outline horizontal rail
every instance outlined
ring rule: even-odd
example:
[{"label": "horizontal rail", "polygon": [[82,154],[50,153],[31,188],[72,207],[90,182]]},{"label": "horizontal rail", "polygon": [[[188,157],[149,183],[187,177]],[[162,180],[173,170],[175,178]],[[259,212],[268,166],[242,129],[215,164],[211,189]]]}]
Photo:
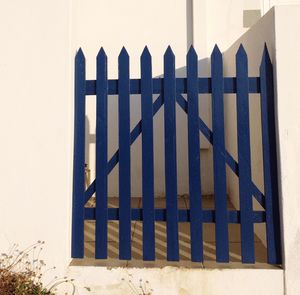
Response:
[{"label": "horizontal rail", "polygon": [[[140,134],[141,134],[142,130],[142,123],[143,122],[139,121],[130,134],[130,144],[133,144]],[[109,161],[108,164],[107,171],[108,175],[114,168],[117,164],[119,160],[119,150],[117,150],[113,155]],[[95,183],[95,179],[92,183],[84,193],[85,197],[85,204],[95,192],[96,190]],[[160,108],[163,104],[163,99],[161,95],[154,101],[153,106],[153,116],[158,112]]]},{"label": "horizontal rail", "polygon": [[[131,260],[131,220],[143,222],[143,260],[155,260],[155,222],[166,222],[167,261],[179,261],[178,222],[190,222],[191,261],[203,261],[203,223],[215,223],[216,262],[229,262],[229,232],[228,224],[240,224],[241,234],[241,263],[255,263],[254,223],[266,223],[266,229],[268,262],[272,264],[281,264],[280,230],[278,207],[278,193],[276,171],[276,144],[274,118],[273,69],[266,47],[262,60],[259,77],[248,77],[248,58],[245,50],[241,44],[236,56],[236,77],[224,77],[222,53],[216,45],[211,56],[211,77],[198,77],[198,57],[193,47],[188,51],[187,58],[186,78],[176,78],[175,55],[169,46],[164,55],[164,74],[153,78],[151,68],[151,55],[146,47],[141,57],[141,79],[130,79],[129,56],[124,46],[118,58],[119,70],[119,79],[107,79],[106,70],[107,56],[102,48],[97,56],[97,80],[85,80],[85,59],[81,49],[76,55],[75,114],[82,114],[75,117],[75,127],[74,172],[73,213],[72,258],[84,258],[84,220],[95,220],[96,253],[94,258],[107,259],[107,221],[119,221],[119,259]],[[188,140],[190,204],[189,208],[178,209],[176,154],[176,104],[188,115]],[[97,151],[102,159],[96,170],[97,177],[88,188],[84,189],[84,125],[85,102],[86,96],[96,96],[97,106]],[[249,132],[249,94],[260,94],[261,101],[263,162],[264,174],[264,193],[252,182],[251,169],[251,145]],[[153,117],[164,105],[166,205],[162,208],[155,208],[153,168]],[[211,209],[202,210],[201,205],[200,157],[199,132],[203,134],[213,147],[214,193],[215,206]],[[143,132],[143,174],[143,208],[131,207],[130,170],[130,147]],[[238,154],[238,160],[226,150],[224,124],[224,94],[236,94]],[[118,96],[119,148],[107,162],[107,95]],[[226,199],[226,166],[238,176],[240,207],[229,211]],[[109,208],[107,190],[107,176],[119,163],[119,206]],[[199,117],[198,104],[199,95],[211,94],[212,112],[212,129]],[[142,119],[130,131],[130,95],[141,95]],[[93,208],[84,205],[95,192],[97,207]],[[264,207],[259,211],[253,211],[253,197]],[[153,95],[157,96],[153,104]]]},{"label": "horizontal rail", "polygon": [[[226,149],[224,154],[221,155],[225,158],[226,163],[235,174],[239,177],[239,165]],[[213,145],[213,133],[209,128],[203,121],[200,117],[199,119],[199,129],[205,137],[209,142],[209,143]],[[251,187],[252,193],[253,195],[262,207],[265,208],[265,198],[263,193],[259,190],[255,184],[251,181]],[[177,102],[182,109],[183,111],[187,113],[187,102],[184,97],[180,94],[178,92],[177,97]]]},{"label": "horizontal rail", "polygon": [[[212,89],[211,84],[211,78],[198,78],[198,92],[201,94],[206,94],[211,93]],[[224,77],[224,93],[236,93],[236,77]],[[249,93],[260,93],[260,78],[256,77],[249,77]],[[130,79],[130,94],[141,94],[141,79]],[[176,91],[183,94],[187,93],[187,78],[176,78]],[[153,78],[153,94],[160,94],[163,88],[164,78]],[[108,81],[108,95],[118,95],[118,79],[112,79]],[[96,80],[86,80],[86,95],[96,95]]]},{"label": "horizontal rail", "polygon": [[[215,210],[203,210],[203,223],[215,223]],[[232,210],[228,210],[228,223],[232,223],[239,224],[240,222],[240,211]],[[190,222],[190,210],[184,209],[178,209],[178,222]],[[264,223],[266,219],[264,211],[254,211],[252,215],[253,217],[253,223]],[[143,209],[131,209],[131,221],[143,221]],[[166,216],[167,212],[166,209],[155,209],[155,221],[166,221]],[[119,220],[119,208],[108,208],[108,220]],[[85,220],[95,220],[96,216],[96,212],[95,208],[85,208]]]},{"label": "horizontal rail", "polygon": [[[232,156],[226,150],[224,156],[227,164],[236,175],[239,176],[239,168],[238,164]],[[213,133],[206,125],[200,117],[199,120],[199,129],[210,143],[213,144]],[[265,207],[265,198],[263,193],[258,189],[256,185],[252,182],[251,187],[252,185],[252,192],[254,196],[263,208]],[[131,138],[130,143],[133,144],[142,131],[141,124],[141,120],[131,132]],[[118,163],[118,152],[117,150],[108,163],[108,169],[107,173],[109,174]],[[96,191],[95,184],[94,180],[85,192],[85,204]],[[176,101],[179,105],[183,110],[183,111],[187,112],[187,102],[181,94],[177,93]],[[163,104],[162,96],[159,96],[156,100],[153,105],[153,116],[158,112],[160,108]]]}]

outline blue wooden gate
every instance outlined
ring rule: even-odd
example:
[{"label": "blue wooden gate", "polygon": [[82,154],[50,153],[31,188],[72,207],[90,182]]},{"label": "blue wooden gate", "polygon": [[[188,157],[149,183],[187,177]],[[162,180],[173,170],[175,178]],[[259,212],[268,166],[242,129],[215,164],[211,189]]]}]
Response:
[{"label": "blue wooden gate", "polygon": [[[273,80],[273,70],[267,48],[264,49],[259,77],[248,77],[248,66],[247,55],[242,45],[238,51],[236,57],[236,77],[223,77],[223,66],[222,55],[216,45],[211,56],[211,78],[198,78],[198,57],[192,46],[187,55],[187,78],[175,78],[175,57],[170,47],[166,51],[164,57],[164,78],[152,78],[151,56],[146,46],[141,56],[141,79],[129,79],[129,57],[124,47],[119,56],[119,76],[117,80],[109,80],[107,76],[107,56],[102,48],[97,55],[97,80],[85,80],[85,58],[81,48],[77,53],[75,63],[75,121],[72,244],[72,258],[80,258],[84,257],[84,220],[96,220],[96,259],[106,259],[108,254],[108,220],[119,220],[119,259],[131,260],[131,220],[143,221],[143,260],[155,260],[155,221],[165,221],[167,228],[167,261],[179,261],[178,222],[190,222],[191,260],[197,262],[203,261],[203,223],[215,223],[216,231],[216,262],[229,262],[229,250],[228,223],[239,223],[241,227],[241,254],[243,263],[255,263],[254,238],[254,223],[265,223],[266,227],[268,264],[281,264],[280,226],[279,218],[274,105]],[[176,126],[176,102],[188,115],[188,153],[190,210],[178,209],[177,197]],[[261,111],[264,181],[264,194],[259,190],[252,180],[251,175],[249,116],[249,93],[260,93],[261,101]],[[164,104],[165,146],[165,173],[166,209],[159,209],[154,207],[154,159],[153,136],[153,117]],[[85,103],[87,95],[96,95],[96,179],[85,191]],[[201,205],[200,156],[200,145],[199,130],[213,146],[214,191],[215,203],[215,210],[203,210]],[[130,146],[142,132],[142,173],[143,205],[142,209],[131,208],[130,165]],[[237,110],[238,164],[225,148],[224,125],[224,94],[236,93]],[[108,162],[107,132],[107,104],[109,95],[118,95],[119,131],[119,149]],[[226,202],[226,164],[239,178],[240,210],[228,210]],[[119,208],[108,208],[108,175],[119,163]],[[199,116],[198,103],[198,94],[212,94],[212,131]],[[130,131],[130,94],[141,94],[141,121]],[[85,204],[96,192],[96,208],[85,208]],[[254,211],[251,204],[253,196],[265,210]],[[152,104],[152,94],[159,94],[158,98]],[[181,95],[187,93],[187,100]]]}]

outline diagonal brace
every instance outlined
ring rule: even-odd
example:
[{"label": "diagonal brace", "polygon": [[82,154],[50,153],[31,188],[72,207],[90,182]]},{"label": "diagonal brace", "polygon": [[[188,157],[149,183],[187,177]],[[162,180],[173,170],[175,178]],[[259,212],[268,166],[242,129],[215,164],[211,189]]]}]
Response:
[{"label": "diagonal brace", "polygon": [[[239,176],[239,165],[229,153],[226,150],[224,154],[220,152],[225,159],[226,163],[237,176]],[[200,117],[199,120],[199,130],[213,146],[213,133],[203,121]],[[258,189],[256,185],[252,182],[251,187],[252,185],[252,194],[263,208],[265,208],[265,197],[262,192]],[[140,120],[131,132],[130,137],[130,144],[133,144],[138,137],[142,131],[142,121]],[[118,149],[112,157],[108,163],[107,168],[107,175],[111,172],[117,164],[119,160],[119,154]],[[186,99],[182,95],[181,93],[177,93],[176,101],[186,114],[187,112],[187,107],[188,107]],[[85,192],[84,197],[86,203],[96,191],[95,180],[94,180]],[[161,94],[153,104],[153,118],[159,110],[163,104],[163,98]]]},{"label": "diagonal brace", "polygon": [[[220,150],[220,152],[225,159],[225,160],[227,164],[236,175],[239,176],[239,166],[237,162],[234,159],[228,152],[226,149],[224,155]],[[203,121],[200,117],[199,120],[199,129],[209,142],[213,145],[213,133]],[[252,189],[252,193],[261,206],[265,209],[265,197],[253,182],[251,184]],[[188,104],[187,103],[186,99],[179,93],[177,93],[177,102],[182,109],[187,113]]]}]

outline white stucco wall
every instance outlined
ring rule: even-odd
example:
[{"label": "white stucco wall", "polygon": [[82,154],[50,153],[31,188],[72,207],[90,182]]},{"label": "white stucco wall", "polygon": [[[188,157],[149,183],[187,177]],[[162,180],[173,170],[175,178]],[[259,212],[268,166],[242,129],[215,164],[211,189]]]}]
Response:
[{"label": "white stucco wall", "polygon": [[[46,245],[43,257],[49,267],[56,265],[58,274],[66,271],[77,279],[78,293],[87,283],[94,288],[96,284],[108,294],[118,283],[114,277],[116,273],[118,278],[124,276],[130,271],[153,282],[153,288],[158,290],[158,295],[171,290],[173,294],[200,294],[227,294],[240,294],[241,290],[259,294],[283,294],[282,271],[258,270],[200,270],[188,271],[178,268],[156,269],[119,269],[111,271],[105,267],[67,268],[70,258],[70,242],[73,134],[73,57],[78,46],[76,4],[72,1],[63,1],[12,0],[4,1],[0,11],[0,33],[1,37],[0,60],[0,76],[2,97],[0,101],[0,132],[1,136],[0,159],[2,166],[0,181],[1,186],[0,201],[0,248],[2,253],[16,241],[22,247],[31,244],[37,240],[46,240]],[[299,84],[299,76],[287,75],[300,60],[292,58],[289,50],[293,50],[296,56],[299,51],[299,33],[297,33],[299,8],[295,6],[278,9],[276,13],[276,47],[278,95],[279,136],[280,144],[281,187],[284,231],[286,286],[287,294],[299,294],[299,221],[298,214],[300,206],[297,200],[299,190],[297,177],[299,142],[298,102],[297,89],[289,86],[291,78],[294,86]],[[203,43],[207,44],[206,51],[209,55],[209,44],[213,43],[213,36],[220,35],[211,28],[204,35]],[[185,52],[187,38],[178,31],[178,39],[185,39],[184,48],[179,46],[179,56]],[[219,25],[230,27],[230,22],[237,17],[233,15]],[[206,14],[206,23],[211,19],[211,15]],[[203,8],[208,4],[196,2]],[[214,37],[216,43],[223,38]],[[193,41],[200,45],[202,39]],[[93,18],[87,18],[86,22],[92,22]],[[197,32],[206,32],[198,27]],[[179,57],[179,66],[184,59]],[[289,15],[288,22],[285,15]]]},{"label": "white stucco wall", "polygon": [[[282,238],[283,244],[285,276],[285,294],[300,294],[300,283],[299,276],[300,268],[299,231],[300,227],[299,210],[300,206],[299,199],[299,187],[297,178],[300,161],[298,153],[300,143],[299,138],[300,123],[299,118],[299,97],[298,86],[300,82],[299,65],[300,35],[298,31],[300,10],[299,4],[289,6],[279,6],[272,10],[225,52],[225,75],[231,75],[235,73],[234,54],[241,43],[245,46],[249,59],[249,75],[257,75],[264,44],[266,41],[275,69],[276,98],[277,130],[280,196],[281,218],[283,234]],[[251,94],[250,105],[253,114],[250,119],[251,125],[252,179],[263,191],[263,185],[261,143],[260,112],[259,97]],[[227,96],[226,101],[226,147],[237,159],[236,132],[236,121],[235,100],[234,96]],[[234,204],[238,207],[238,179],[228,170],[228,184],[229,194]],[[256,227],[257,234],[264,240],[262,227]]]},{"label": "white stucco wall", "polygon": [[[209,57],[213,47],[217,42],[221,49],[225,49],[247,30],[243,25],[243,9],[261,9],[260,0],[222,0],[205,0],[147,1],[133,0],[120,2],[116,1],[99,1],[95,0],[87,1],[75,0],[73,4],[74,16],[73,42],[74,50],[83,47],[87,62],[87,79],[95,79],[95,57],[100,47],[104,47],[108,56],[108,72],[109,78],[117,78],[118,70],[117,58],[122,46],[126,47],[130,55],[130,69],[132,78],[140,78],[140,55],[145,45],[149,46],[153,59],[153,77],[163,75],[163,55],[168,45],[170,44],[176,56],[177,77],[185,77],[186,53],[190,45],[194,44],[199,56],[199,75],[208,76],[210,72],[209,65]],[[186,116],[178,106],[177,108],[177,149],[180,160],[178,164],[178,194],[188,193],[187,147],[186,143],[187,123]],[[160,196],[164,195],[164,149],[163,112],[161,111],[155,116],[155,193]],[[91,96],[88,100],[87,115],[88,131],[90,135],[87,144],[86,160],[91,170],[91,178],[94,179],[95,173],[95,99]],[[211,149],[205,138],[201,136],[201,153],[202,177],[202,190],[204,194],[213,194],[212,171],[212,154]],[[131,147],[132,181],[132,196],[141,196],[141,137]],[[118,147],[117,98],[109,98],[109,156],[113,154]],[[202,95],[200,99],[200,113],[207,125],[211,127],[211,116],[210,97]],[[140,96],[136,95],[131,98],[131,127],[133,128],[140,118]],[[118,165],[109,176],[109,194],[113,196],[118,195]],[[134,17],[128,17],[134,13]]]},{"label": "white stucco wall", "polygon": [[284,253],[285,281],[286,294],[291,294],[295,295],[300,293],[300,281],[299,277],[300,269],[300,220],[299,215],[300,203],[299,199],[300,189],[298,178],[298,171],[300,163],[299,151],[300,149],[300,124],[299,115],[300,107],[299,103],[300,65],[300,34],[299,29],[300,21],[299,17],[300,13],[300,5],[288,6],[276,7],[275,12],[276,62],[277,102],[278,129],[279,157],[279,170],[282,210]]},{"label": "white stucco wall", "polygon": [[73,61],[74,51],[71,51],[71,37],[70,33],[71,23],[71,1],[62,1],[58,0],[44,1],[29,0],[25,1],[12,0],[1,2],[0,17],[0,34],[1,38],[0,57],[0,87],[1,91],[0,108],[0,132],[1,136],[0,155],[0,160],[2,168],[0,179],[0,244],[1,252],[5,252],[14,243],[19,243],[21,248],[32,244],[38,240],[46,240],[44,255],[44,259],[49,267],[56,265],[60,273],[70,260],[70,235],[72,180],[73,126]]},{"label": "white stucco wall", "polygon": [[271,7],[277,5],[277,6],[281,5],[279,6],[284,5],[292,5],[299,4],[300,2],[299,0],[269,0],[270,6]]},{"label": "white stucco wall", "polygon": [[215,44],[219,44],[218,45],[223,52],[244,33],[249,29],[243,27],[243,10],[258,10],[262,9],[262,4],[260,0],[215,0],[206,1],[206,7],[207,15],[206,19],[207,41],[207,49],[210,54]]},{"label": "white stucco wall", "polygon": [[[228,49],[224,53],[224,76],[235,76],[236,70],[235,56],[240,44],[243,44],[248,56],[248,67],[249,76],[255,77],[259,77],[259,68],[262,56],[264,44],[266,43],[272,60],[275,60],[275,38],[274,11],[271,10],[255,25],[240,38]],[[253,181],[262,192],[264,189],[263,179],[262,152],[261,123],[260,104],[260,96],[257,94],[249,94],[250,120],[251,161],[252,177]],[[226,147],[230,154],[234,157],[237,162],[237,137],[236,114],[236,95],[225,95],[225,117]],[[238,179],[228,166],[227,171],[228,193],[235,206],[239,209],[239,200]],[[257,224],[255,226],[256,232],[266,245],[265,236],[265,226]],[[260,210],[262,209],[256,201],[254,201],[255,209]]]},{"label": "white stucco wall", "polygon": [[[200,0],[188,1],[165,2],[155,1],[149,6],[148,2],[132,1],[127,5],[115,2],[102,2],[100,9],[94,9],[97,1],[27,1],[26,4],[19,0],[3,2],[1,13],[1,35],[2,41],[0,63],[1,92],[3,97],[1,111],[1,133],[3,140],[1,147],[1,164],[5,167],[1,181],[3,206],[1,218],[1,232],[5,241],[30,243],[37,239],[45,239],[51,249],[49,255],[50,259],[60,264],[69,256],[69,237],[72,177],[73,125],[73,60],[76,48],[82,46],[87,56],[88,78],[94,78],[93,60],[100,45],[104,45],[110,58],[110,76],[116,75],[116,57],[122,45],[126,45],[131,55],[133,76],[139,75],[138,64],[139,54],[145,44],[149,45],[153,56],[155,76],[162,73],[162,55],[167,45],[171,44],[177,56],[177,69],[184,67],[187,46],[193,42],[200,55],[204,60],[199,75],[205,75],[208,70],[206,57],[210,54],[208,50],[208,36],[213,30],[205,30],[211,18],[207,13],[207,1]],[[204,193],[212,193],[211,154],[209,150],[203,150],[203,181]],[[187,190],[186,162],[181,158],[178,178],[183,181],[181,187]],[[126,17],[126,12],[135,13],[136,18],[130,21]],[[133,151],[139,160],[138,144],[134,144]],[[163,191],[163,177],[157,177],[157,182]],[[157,142],[158,148],[163,150],[163,141]],[[186,120],[185,115],[178,112],[179,119]],[[104,19],[104,26],[99,26],[99,19]],[[178,147],[178,153],[182,156],[183,147]],[[120,27],[129,34],[120,34]],[[140,179],[140,175],[133,175],[133,179]],[[172,6],[172,15],[166,12]],[[208,116],[208,112],[203,112],[203,117]],[[11,220],[10,215],[19,216]],[[191,17],[192,5],[195,9]],[[136,164],[137,172],[141,166]],[[112,13],[116,18],[108,17]],[[11,212],[5,208],[14,208]],[[158,157],[157,162],[164,162]],[[180,132],[185,135],[184,128]],[[62,255],[52,255],[57,252]],[[60,241],[59,247],[56,240]]]},{"label": "white stucco wall", "polygon": [[[130,278],[135,286],[139,286],[139,280],[149,281],[149,285],[154,290],[152,295],[237,295],[241,294],[246,295],[283,295],[283,271],[279,269],[207,269],[166,267],[162,268],[118,268],[108,269],[101,267],[70,267],[68,273],[71,276],[77,279],[77,290],[80,295],[102,294],[106,295],[119,295],[136,294],[131,291],[126,282],[121,281],[124,277],[127,282]],[[87,291],[85,287],[89,287],[91,291]]]},{"label": "white stucco wall", "polygon": [[[82,46],[87,62],[87,79],[95,79],[95,58],[101,46],[103,46],[108,56],[108,78],[117,78],[118,72],[118,56],[122,47],[125,46],[130,56],[130,78],[140,78],[140,56],[144,47],[148,46],[152,56],[153,66],[153,77],[163,76],[163,55],[169,44],[172,48],[176,57],[176,77],[185,77],[186,53],[190,45],[194,42],[199,53],[200,64],[199,74],[205,75],[206,70],[206,44],[201,42],[207,37],[202,33],[194,32],[194,26],[193,20],[198,20],[197,26],[205,28],[205,19],[201,19],[203,1],[182,0],[166,1],[155,0],[150,2],[145,0],[117,1],[82,1],[76,0],[74,4],[74,20],[73,41],[74,51]],[[178,194],[188,193],[187,144],[187,121],[186,114],[177,106],[177,138],[178,168]],[[163,109],[154,117],[155,173],[155,193],[159,196],[164,196],[164,150]],[[91,96],[88,100],[87,111],[88,129],[90,136],[87,145],[86,159],[91,170],[91,179],[95,177],[95,98]],[[131,147],[132,180],[131,185],[132,196],[141,196],[142,173],[141,168],[141,135]],[[109,158],[118,148],[118,118],[117,97],[109,97],[109,130],[108,134],[109,146]],[[203,188],[203,193],[208,194],[212,193],[212,185],[211,152],[208,143],[203,140],[201,157],[203,170],[207,172],[202,176]],[[140,95],[131,96],[131,130],[141,118]],[[109,176],[109,195],[114,196],[118,195],[118,165]],[[210,122],[209,101],[202,99],[200,105],[200,112],[205,121]]]}]

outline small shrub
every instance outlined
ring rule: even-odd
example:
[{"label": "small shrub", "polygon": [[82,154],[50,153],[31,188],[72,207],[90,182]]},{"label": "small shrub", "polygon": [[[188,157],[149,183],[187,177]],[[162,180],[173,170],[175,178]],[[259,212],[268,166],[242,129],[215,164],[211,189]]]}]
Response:
[{"label": "small shrub", "polygon": [[[46,265],[43,260],[39,259],[40,254],[43,249],[44,242],[40,241],[21,251],[20,251],[15,243],[7,253],[2,253],[0,257],[0,295],[55,295],[55,290],[57,286],[63,283],[72,282],[72,280],[68,280],[66,277],[60,278],[55,277],[47,286],[43,286],[41,281],[44,273],[55,268],[56,267],[44,270]],[[74,284],[73,286],[73,295],[74,293]]]}]

